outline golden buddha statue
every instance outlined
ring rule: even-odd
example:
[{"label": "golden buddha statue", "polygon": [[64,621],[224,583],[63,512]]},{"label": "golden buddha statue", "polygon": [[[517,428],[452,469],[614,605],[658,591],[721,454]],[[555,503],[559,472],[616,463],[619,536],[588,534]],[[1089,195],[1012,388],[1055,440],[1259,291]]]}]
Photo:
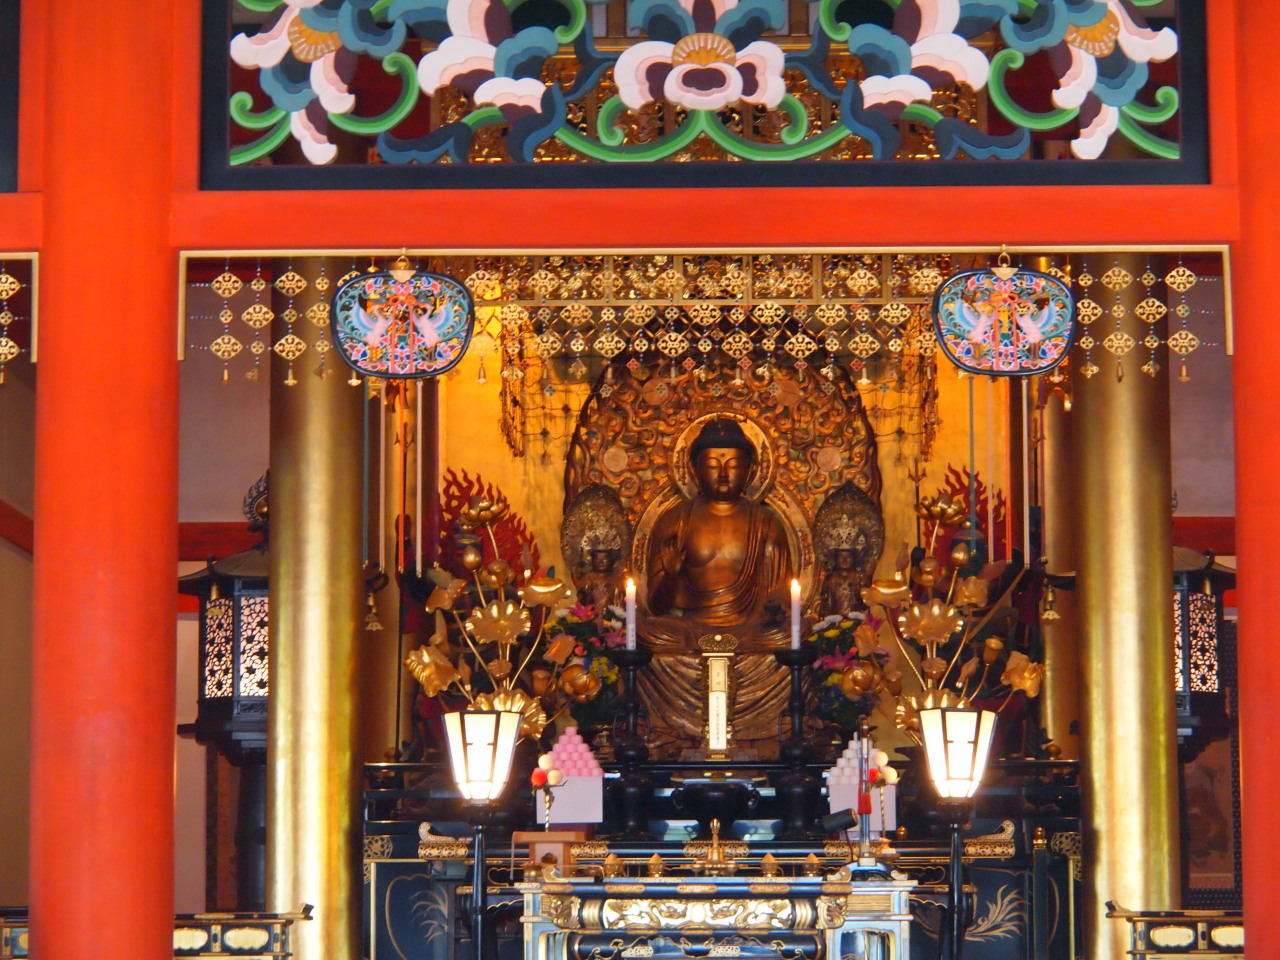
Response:
[{"label": "golden buddha statue", "polygon": [[668,640],[695,639],[684,626],[699,634],[733,626],[739,639],[748,644],[777,633],[778,617],[764,610],[769,601],[780,604],[787,599],[792,570],[785,530],[772,508],[747,498],[743,492],[757,453],[737,421],[721,418],[707,421],[689,450],[700,495],[669,508],[658,520],[651,535],[647,562],[649,611],[655,615],[682,620]]},{"label": "golden buddha statue", "polygon": [[698,741],[702,732],[701,711],[689,708],[701,702],[697,638],[712,633],[730,633],[741,642],[734,660],[733,730],[735,742],[775,739],[789,690],[784,673],[769,652],[789,645],[787,609],[793,566],[786,530],[773,509],[744,495],[757,452],[736,420],[717,418],[707,421],[688,450],[699,494],[669,507],[654,523],[646,558],[648,616],[641,619],[640,632],[647,647],[657,655],[640,677],[641,695],[650,712],[650,723],[684,741]]}]

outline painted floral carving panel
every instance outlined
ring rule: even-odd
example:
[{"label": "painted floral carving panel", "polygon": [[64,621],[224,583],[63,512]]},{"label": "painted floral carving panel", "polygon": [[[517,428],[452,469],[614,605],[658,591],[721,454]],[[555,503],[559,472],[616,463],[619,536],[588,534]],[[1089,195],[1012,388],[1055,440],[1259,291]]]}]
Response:
[{"label": "painted floral carving panel", "polygon": [[[1001,177],[989,168],[1034,161],[1061,171],[1080,162],[1179,161],[1203,148],[1191,134],[1203,124],[1203,103],[1187,104],[1186,90],[1203,93],[1202,38],[1194,36],[1199,0],[736,0],[211,0],[208,50],[224,43],[222,87],[206,86],[206,148],[221,145],[222,157],[206,157],[206,172],[213,166],[463,167],[632,166],[653,162],[824,167],[820,182],[862,182],[864,172],[925,161],[975,160],[965,177]],[[917,183],[953,177],[955,163],[944,173],[914,175]],[[1170,180],[1167,162],[1154,179]],[[1139,179],[1162,167],[1148,162]]]}]

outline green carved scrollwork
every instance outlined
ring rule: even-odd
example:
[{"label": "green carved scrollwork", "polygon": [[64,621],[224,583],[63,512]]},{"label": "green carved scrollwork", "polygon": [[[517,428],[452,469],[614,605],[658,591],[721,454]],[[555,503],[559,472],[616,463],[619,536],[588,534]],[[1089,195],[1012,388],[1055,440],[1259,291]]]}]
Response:
[{"label": "green carved scrollwork", "polygon": [[232,165],[247,164],[270,154],[280,146],[290,135],[290,122],[288,116],[283,116],[275,125],[270,132],[257,140],[245,145],[233,148],[231,152],[230,161]]},{"label": "green carved scrollwork", "polygon": [[1009,70],[1017,70],[1025,64],[1024,54],[1009,47],[1000,51],[992,58],[990,79],[988,85],[992,102],[1004,117],[1016,125],[1034,131],[1050,131],[1058,129],[1075,118],[1079,112],[1078,108],[1066,109],[1058,108],[1042,113],[1026,110],[1016,103],[1008,92],[1006,84],[1006,75]]},{"label": "green carved scrollwork", "polygon": [[363,118],[342,114],[329,114],[329,121],[339,129],[356,134],[377,134],[395,127],[409,115],[418,100],[419,92],[417,85],[417,67],[413,60],[405,54],[397,52],[389,55],[382,61],[382,70],[391,75],[398,75],[401,81],[401,90],[395,103],[380,115],[368,118]]}]

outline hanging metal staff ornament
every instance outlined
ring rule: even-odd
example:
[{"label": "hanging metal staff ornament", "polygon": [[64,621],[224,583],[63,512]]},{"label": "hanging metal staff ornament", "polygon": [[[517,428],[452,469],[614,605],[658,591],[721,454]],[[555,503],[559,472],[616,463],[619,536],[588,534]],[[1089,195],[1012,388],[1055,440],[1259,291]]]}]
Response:
[{"label": "hanging metal staff ornament", "polygon": [[365,273],[340,284],[333,297],[332,336],[344,360],[358,372],[372,377],[403,379],[430,377],[444,373],[460,361],[471,340],[475,316],[473,297],[462,283],[449,276],[415,270],[406,257],[401,256],[390,269]]},{"label": "hanging metal staff ornament", "polygon": [[934,294],[933,312],[936,337],[948,359],[967,372],[991,375],[1028,375],[1052,370],[1066,355],[1075,334],[1074,301],[1068,286],[1052,275],[1012,266],[1008,255],[1002,251],[994,268],[958,273],[947,280]]}]

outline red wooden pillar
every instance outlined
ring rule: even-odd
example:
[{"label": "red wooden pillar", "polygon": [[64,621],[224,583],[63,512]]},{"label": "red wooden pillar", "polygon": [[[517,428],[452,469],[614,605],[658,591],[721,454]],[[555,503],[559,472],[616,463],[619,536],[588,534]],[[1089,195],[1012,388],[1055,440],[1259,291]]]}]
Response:
[{"label": "red wooden pillar", "polygon": [[1246,938],[1252,949],[1266,956],[1280,941],[1280,913],[1272,904],[1277,862],[1280,858],[1280,820],[1274,816],[1275,797],[1280,793],[1280,660],[1277,656],[1276,607],[1280,599],[1275,557],[1280,545],[1280,504],[1276,485],[1280,454],[1275,438],[1280,434],[1280,329],[1276,319],[1276,268],[1280,261],[1280,185],[1275,178],[1275,163],[1280,154],[1280,131],[1271,115],[1275,62],[1274,38],[1280,34],[1280,4],[1252,4],[1240,15],[1238,97],[1241,203],[1241,237],[1231,250],[1235,330],[1234,381],[1239,634],[1240,721],[1243,792],[1243,838]]},{"label": "red wooden pillar", "polygon": [[175,613],[177,450],[176,259],[168,240],[172,76],[170,0],[97,0],[91,3],[45,5],[50,25],[46,55],[45,226],[40,265],[34,568],[34,626],[31,875],[32,955],[52,960],[160,960],[172,957]]}]

